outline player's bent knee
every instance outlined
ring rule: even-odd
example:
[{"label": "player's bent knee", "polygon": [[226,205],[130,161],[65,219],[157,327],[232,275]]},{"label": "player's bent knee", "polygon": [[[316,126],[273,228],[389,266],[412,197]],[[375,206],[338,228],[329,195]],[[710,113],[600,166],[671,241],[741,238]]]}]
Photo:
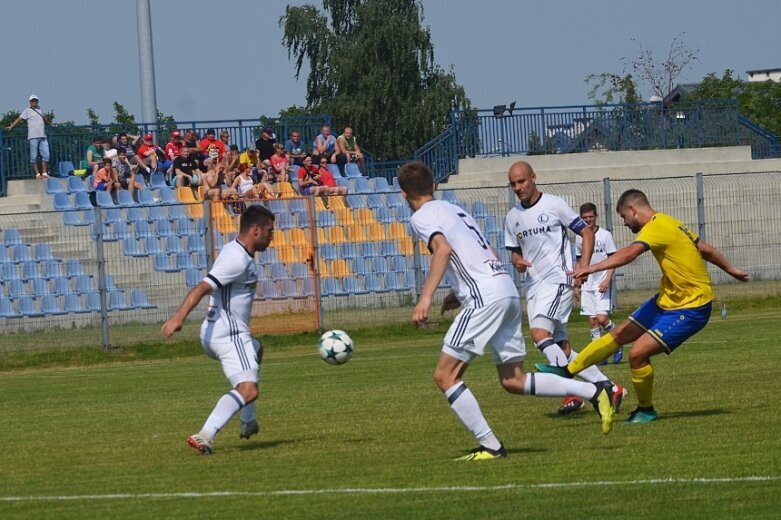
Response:
[{"label": "player's bent knee", "polygon": [[246,403],[250,403],[257,399],[259,392],[258,393],[257,383],[250,381],[240,383],[236,386],[236,390],[241,394],[244,399]]}]

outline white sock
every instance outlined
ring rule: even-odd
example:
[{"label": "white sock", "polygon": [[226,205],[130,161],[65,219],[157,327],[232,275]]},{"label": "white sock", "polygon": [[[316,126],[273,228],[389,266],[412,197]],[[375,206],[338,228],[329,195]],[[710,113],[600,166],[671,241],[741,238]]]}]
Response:
[{"label": "white sock", "polygon": [[449,402],[452,410],[466,427],[477,439],[481,445],[493,450],[499,449],[501,444],[493,433],[482,413],[479,405],[476,399],[472,393],[461,380],[446,391],[445,395]]},{"label": "white sock", "polygon": [[240,418],[243,423],[248,423],[256,419],[255,405],[256,401],[247,404],[241,408]]},{"label": "white sock", "polygon": [[562,397],[572,395],[579,397],[585,400],[590,400],[596,392],[596,386],[592,384],[560,377],[552,374],[536,372],[527,374],[524,386],[524,395],[533,395],[543,397]]},{"label": "white sock", "polygon": [[590,336],[592,341],[599,338],[601,335],[601,328],[597,327],[595,328],[590,329]]},{"label": "white sock", "polygon": [[202,428],[200,434],[211,440],[227,423],[238,410],[246,404],[242,396],[235,390],[231,390],[220,398]]},{"label": "white sock", "polygon": [[545,355],[550,365],[562,367],[567,365],[567,358],[559,345],[550,337],[539,342],[535,342],[535,346]]}]

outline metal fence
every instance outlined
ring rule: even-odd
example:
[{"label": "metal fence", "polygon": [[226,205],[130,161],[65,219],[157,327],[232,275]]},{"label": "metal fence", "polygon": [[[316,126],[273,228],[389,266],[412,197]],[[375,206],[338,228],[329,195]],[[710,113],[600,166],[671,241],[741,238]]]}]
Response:
[{"label": "metal fence", "polygon": [[[203,277],[214,253],[237,232],[236,206],[217,211],[204,205],[159,204],[122,208],[32,212],[0,215],[0,351],[88,346],[103,347],[161,341],[159,326],[178,306],[187,291]],[[257,256],[262,282],[258,285],[256,313],[259,332],[363,327],[408,321],[430,261],[424,244],[408,236],[409,209],[397,191],[358,194],[332,200],[327,208],[321,198],[276,199],[264,202],[278,215],[276,239],[269,251]],[[618,247],[628,244],[634,237],[615,217],[614,201],[628,188],[644,190],[655,209],[676,216],[725,253],[732,262],[752,273],[752,284],[738,284],[716,268],[710,268],[720,302],[739,295],[777,295],[781,290],[781,172],[769,172],[556,184],[539,184],[542,190],[562,197],[574,208],[585,202],[594,202],[600,210],[599,224],[613,231]],[[490,243],[498,247],[503,263],[510,264],[503,246],[503,218],[516,199],[506,186],[439,191],[437,196],[460,205],[475,215]],[[649,253],[617,272],[617,301],[625,308],[650,295],[658,284],[660,273]],[[191,315],[181,337],[196,339],[206,302]],[[449,290],[444,284],[438,293],[440,299]]]}]

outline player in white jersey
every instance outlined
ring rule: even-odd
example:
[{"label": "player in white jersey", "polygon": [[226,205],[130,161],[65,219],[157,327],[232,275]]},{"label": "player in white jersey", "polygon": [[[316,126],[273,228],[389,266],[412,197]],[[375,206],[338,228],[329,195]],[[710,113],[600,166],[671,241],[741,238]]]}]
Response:
[{"label": "player in white jersey", "polygon": [[[611,309],[610,287],[615,269],[610,269],[591,274],[581,285],[575,285],[575,300],[580,300],[581,314],[588,317],[591,337],[592,341],[614,329],[615,325],[609,317]],[[593,265],[606,259],[617,251],[611,232],[597,225],[597,208],[593,203],[587,202],[580,206],[579,212],[581,217],[594,232],[595,236],[595,242],[592,257],[589,265]],[[581,256],[582,244],[582,237],[576,236],[576,258]],[[614,354],[613,360],[616,364],[621,361],[624,349],[620,348]],[[604,360],[601,364],[607,364]]]},{"label": "player in white jersey", "polygon": [[232,389],[220,398],[200,431],[186,440],[190,446],[204,454],[212,454],[214,437],[224,427],[237,411],[241,410],[241,421],[240,438],[247,438],[259,432],[259,426],[255,417],[254,402],[258,395],[259,367],[262,351],[260,343],[251,336],[250,329],[251,308],[256,289],[258,278],[254,255],[267,249],[273,237],[274,214],[263,206],[251,205],[242,213],[240,220],[240,230],[237,239],[224,245],[220,253],[206,277],[186,295],[180,307],[162,327],[163,336],[168,338],[181,329],[186,318],[206,295],[210,295],[209,304],[206,317],[201,326],[201,341],[204,352],[210,357],[219,361]]},{"label": "player in white jersey", "polygon": [[[530,164],[524,161],[518,161],[512,165],[508,173],[509,183],[520,203],[510,210],[505,219],[505,246],[511,253],[512,263],[519,272],[525,272],[525,284],[527,304],[527,312],[532,338],[537,348],[544,354],[551,365],[564,366],[578,355],[570,347],[567,331],[567,325],[573,302],[573,280],[569,273],[573,269],[571,252],[567,228],[582,237],[582,254],[578,264],[588,265],[593,251],[594,233],[571,207],[559,197],[539,191],[536,186],[536,176]],[[584,407],[584,401],[576,396],[568,396],[558,411],[562,416]],[[586,371],[580,372],[579,377],[593,383],[610,381],[597,367],[591,367]],[[616,384],[614,390],[615,399],[614,408],[618,409],[625,390]]]},{"label": "player in white jersey", "polygon": [[443,302],[442,311],[463,305],[446,335],[434,376],[438,386],[448,400],[452,410],[479,442],[479,446],[459,460],[488,460],[507,456],[506,450],[490,428],[475,397],[462,380],[469,363],[484,353],[486,345],[490,343],[501,386],[510,393],[544,396],[576,395],[593,402],[605,417],[612,420],[612,386],[578,382],[570,387],[562,378],[539,377],[546,374],[525,374],[522,367],[526,351],[521,329],[521,307],[520,298],[511,278],[501,265],[496,252],[486,240],[477,223],[470,214],[449,202],[433,199],[434,185],[432,171],[423,162],[410,162],[401,167],[398,174],[400,190],[413,211],[410,223],[416,235],[425,241],[431,251],[430,269],[423,286],[419,300],[412,314],[412,321],[419,325],[426,323],[435,292],[443,277],[447,278],[454,290]]}]

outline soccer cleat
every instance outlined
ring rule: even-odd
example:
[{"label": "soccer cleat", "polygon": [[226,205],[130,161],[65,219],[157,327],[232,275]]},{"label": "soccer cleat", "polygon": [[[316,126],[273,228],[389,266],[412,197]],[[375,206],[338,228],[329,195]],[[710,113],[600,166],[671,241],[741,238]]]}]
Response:
[{"label": "soccer cleat", "polygon": [[454,460],[461,461],[481,461],[507,457],[507,453],[505,447],[501,444],[499,450],[492,450],[481,445],[474,449],[467,455],[460,457]]},{"label": "soccer cleat", "polygon": [[619,347],[619,349],[615,351],[613,358],[613,363],[618,365],[621,361],[623,357],[623,347]]},{"label": "soccer cleat", "polygon": [[612,430],[615,414],[613,384],[608,381],[596,383],[597,388],[597,392],[591,400],[592,404],[596,407],[601,419],[601,430],[604,435],[609,434]]},{"label": "soccer cleat", "polygon": [[240,429],[239,437],[243,439],[248,439],[252,436],[258,434],[260,430],[260,427],[257,421],[254,419],[249,422],[242,422]]},{"label": "soccer cleat", "polygon": [[573,414],[578,411],[585,407],[585,400],[573,396],[569,396],[564,398],[562,405],[558,408],[557,413],[562,416],[567,416]]},{"label": "soccer cleat", "polygon": [[636,424],[642,424],[649,423],[653,421],[657,420],[658,416],[656,412],[653,407],[644,409],[638,407],[632,412],[626,422]]},{"label": "soccer cleat", "polygon": [[622,386],[615,383],[612,389],[613,393],[612,402],[614,411],[618,414],[624,397],[628,396],[628,391]]},{"label": "soccer cleat", "polygon": [[550,373],[558,376],[571,379],[573,376],[566,371],[566,367],[562,367],[550,365],[542,363],[536,363],[535,367],[538,372],[546,373]]},{"label": "soccer cleat", "polygon": [[197,450],[201,453],[205,455],[209,455],[213,453],[212,442],[206,438],[198,434],[195,434],[188,437],[187,442],[189,446]]}]

